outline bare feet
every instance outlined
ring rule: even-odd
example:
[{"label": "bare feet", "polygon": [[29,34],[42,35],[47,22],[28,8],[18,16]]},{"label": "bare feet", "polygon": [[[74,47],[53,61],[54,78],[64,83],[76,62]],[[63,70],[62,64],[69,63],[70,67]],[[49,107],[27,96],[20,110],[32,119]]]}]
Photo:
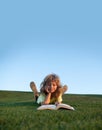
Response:
[{"label": "bare feet", "polygon": [[66,85],[64,85],[62,90],[64,94],[68,89],[68,86]]},{"label": "bare feet", "polygon": [[30,87],[34,94],[34,100],[36,101],[39,95],[39,94],[36,87],[35,83],[33,82],[34,81],[30,82]]}]

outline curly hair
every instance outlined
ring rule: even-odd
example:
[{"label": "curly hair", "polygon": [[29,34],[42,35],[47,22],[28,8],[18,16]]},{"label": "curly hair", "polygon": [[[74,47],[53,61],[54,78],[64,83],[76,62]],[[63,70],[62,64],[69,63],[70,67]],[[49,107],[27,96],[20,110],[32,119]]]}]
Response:
[{"label": "curly hair", "polygon": [[46,96],[47,94],[47,93],[45,89],[45,86],[50,83],[53,82],[55,82],[57,86],[57,88],[55,92],[53,94],[52,92],[51,98],[55,97],[56,98],[60,95],[62,87],[59,76],[55,74],[51,74],[47,75],[41,83],[40,86],[41,87],[40,91],[41,93],[45,93]]}]

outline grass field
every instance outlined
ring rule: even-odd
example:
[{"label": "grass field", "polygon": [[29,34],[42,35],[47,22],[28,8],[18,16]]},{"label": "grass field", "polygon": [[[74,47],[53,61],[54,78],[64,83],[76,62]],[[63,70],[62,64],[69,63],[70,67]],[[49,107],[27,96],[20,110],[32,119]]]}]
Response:
[{"label": "grass field", "polygon": [[33,93],[31,92],[23,92],[5,91],[0,91],[0,130],[102,130],[102,95],[83,95],[67,94],[63,95],[63,103],[69,104],[75,108],[75,111],[66,110],[62,110],[62,109],[56,111],[52,110],[53,111],[49,110],[39,111],[36,110],[38,106],[37,104],[33,102]]}]

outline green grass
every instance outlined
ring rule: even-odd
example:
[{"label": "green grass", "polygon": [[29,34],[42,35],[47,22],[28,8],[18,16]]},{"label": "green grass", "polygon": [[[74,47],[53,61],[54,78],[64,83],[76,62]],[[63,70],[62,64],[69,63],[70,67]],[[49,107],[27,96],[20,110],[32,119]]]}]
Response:
[{"label": "green grass", "polygon": [[67,104],[72,105],[75,109],[75,111],[66,110],[62,110],[52,111],[51,110],[37,111],[38,104],[37,106],[37,104],[33,102],[33,93],[31,92],[25,92],[5,91],[0,91],[0,130],[101,130],[102,128],[102,95],[83,95],[67,94],[63,95],[63,102]]}]

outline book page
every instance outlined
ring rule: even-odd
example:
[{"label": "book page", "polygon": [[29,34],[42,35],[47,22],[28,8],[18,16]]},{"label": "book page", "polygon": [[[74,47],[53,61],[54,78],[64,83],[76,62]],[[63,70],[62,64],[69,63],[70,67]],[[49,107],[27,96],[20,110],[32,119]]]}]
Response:
[{"label": "book page", "polygon": [[48,104],[50,105],[43,105],[37,108],[37,110],[43,110],[47,109],[52,110],[56,110],[56,105],[52,104],[54,105],[50,104],[52,105]]},{"label": "book page", "polygon": [[57,109],[63,108],[66,109],[73,110],[75,109],[71,106],[67,104],[66,104],[61,103],[57,105]]}]

